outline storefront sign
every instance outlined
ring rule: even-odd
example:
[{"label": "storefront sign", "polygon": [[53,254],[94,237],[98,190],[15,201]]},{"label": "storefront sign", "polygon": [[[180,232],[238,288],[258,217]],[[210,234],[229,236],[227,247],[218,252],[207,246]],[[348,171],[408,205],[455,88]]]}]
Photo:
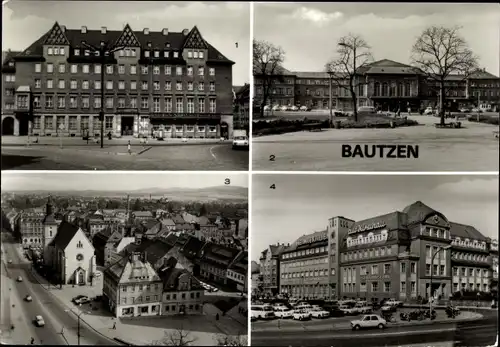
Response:
[{"label": "storefront sign", "polygon": [[386,226],[386,223],[382,221],[378,221],[380,222],[375,222],[370,224],[360,225],[355,226],[353,229],[349,229],[348,231],[348,235],[349,234],[366,231],[383,228],[384,227]]},{"label": "storefront sign", "polygon": [[303,239],[297,241],[297,246],[299,246],[305,244],[310,244],[316,242],[327,240],[327,235],[325,234],[319,234],[321,235],[316,235],[309,238]]}]

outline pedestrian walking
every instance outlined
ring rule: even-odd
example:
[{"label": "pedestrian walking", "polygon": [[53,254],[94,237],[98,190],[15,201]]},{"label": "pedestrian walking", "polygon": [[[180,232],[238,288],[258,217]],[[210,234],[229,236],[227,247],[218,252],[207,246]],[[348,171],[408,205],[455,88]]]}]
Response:
[{"label": "pedestrian walking", "polygon": [[115,330],[116,330],[116,322],[114,322],[113,325],[112,329]]},{"label": "pedestrian walking", "polygon": [[31,341],[32,346],[33,345],[35,340],[32,336]]},{"label": "pedestrian walking", "polygon": [[407,108],[408,116],[411,116],[411,107],[409,102],[407,102]]},{"label": "pedestrian walking", "polygon": [[131,155],[131,144],[129,139],[127,147],[129,155]]}]

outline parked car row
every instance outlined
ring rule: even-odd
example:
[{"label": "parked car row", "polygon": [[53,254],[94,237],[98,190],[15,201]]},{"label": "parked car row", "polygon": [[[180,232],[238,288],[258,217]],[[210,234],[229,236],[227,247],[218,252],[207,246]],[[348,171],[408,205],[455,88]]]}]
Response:
[{"label": "parked car row", "polygon": [[312,110],[308,107],[304,105],[305,106],[287,105],[275,105],[273,106],[267,105],[265,106],[264,107],[264,111],[308,111]]},{"label": "parked car row", "polygon": [[313,318],[321,319],[333,316],[344,316],[343,312],[337,308],[331,307],[323,307],[319,305],[312,305],[305,301],[304,301],[285,304],[283,303],[277,303],[273,305],[267,304],[251,304],[251,316],[252,320],[261,319],[271,319],[275,318],[301,320],[300,321],[312,319]]}]

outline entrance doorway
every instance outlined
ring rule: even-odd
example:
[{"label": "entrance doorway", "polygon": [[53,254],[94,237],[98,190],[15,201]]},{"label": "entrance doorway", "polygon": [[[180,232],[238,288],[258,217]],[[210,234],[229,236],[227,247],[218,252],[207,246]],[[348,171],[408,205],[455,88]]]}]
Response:
[{"label": "entrance doorway", "polygon": [[80,270],[78,273],[78,283],[79,285],[83,285],[85,284],[85,280],[84,271]]},{"label": "entrance doorway", "polygon": [[221,128],[220,126],[221,132],[220,136],[225,139],[229,139],[229,131],[228,124],[224,122],[222,123],[221,124]]},{"label": "entrance doorway", "polygon": [[121,125],[121,135],[124,136],[131,136],[133,135],[134,125],[134,116],[122,116]]},{"label": "entrance doorway", "polygon": [[2,135],[14,135],[14,119],[11,117],[6,117],[2,122]]},{"label": "entrance doorway", "polygon": [[19,122],[19,135],[22,136],[27,136],[29,133],[29,121],[26,119],[20,119]]}]

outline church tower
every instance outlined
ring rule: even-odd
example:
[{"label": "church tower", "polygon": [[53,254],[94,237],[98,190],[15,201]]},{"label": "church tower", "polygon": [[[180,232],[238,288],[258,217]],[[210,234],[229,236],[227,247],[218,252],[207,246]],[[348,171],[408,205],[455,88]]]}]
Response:
[{"label": "church tower", "polygon": [[58,224],[55,219],[54,214],[53,207],[52,198],[53,197],[49,196],[47,201],[46,208],[46,213],[42,223],[43,227],[43,244],[44,252],[48,244],[52,241],[55,236],[57,232],[57,226]]}]

